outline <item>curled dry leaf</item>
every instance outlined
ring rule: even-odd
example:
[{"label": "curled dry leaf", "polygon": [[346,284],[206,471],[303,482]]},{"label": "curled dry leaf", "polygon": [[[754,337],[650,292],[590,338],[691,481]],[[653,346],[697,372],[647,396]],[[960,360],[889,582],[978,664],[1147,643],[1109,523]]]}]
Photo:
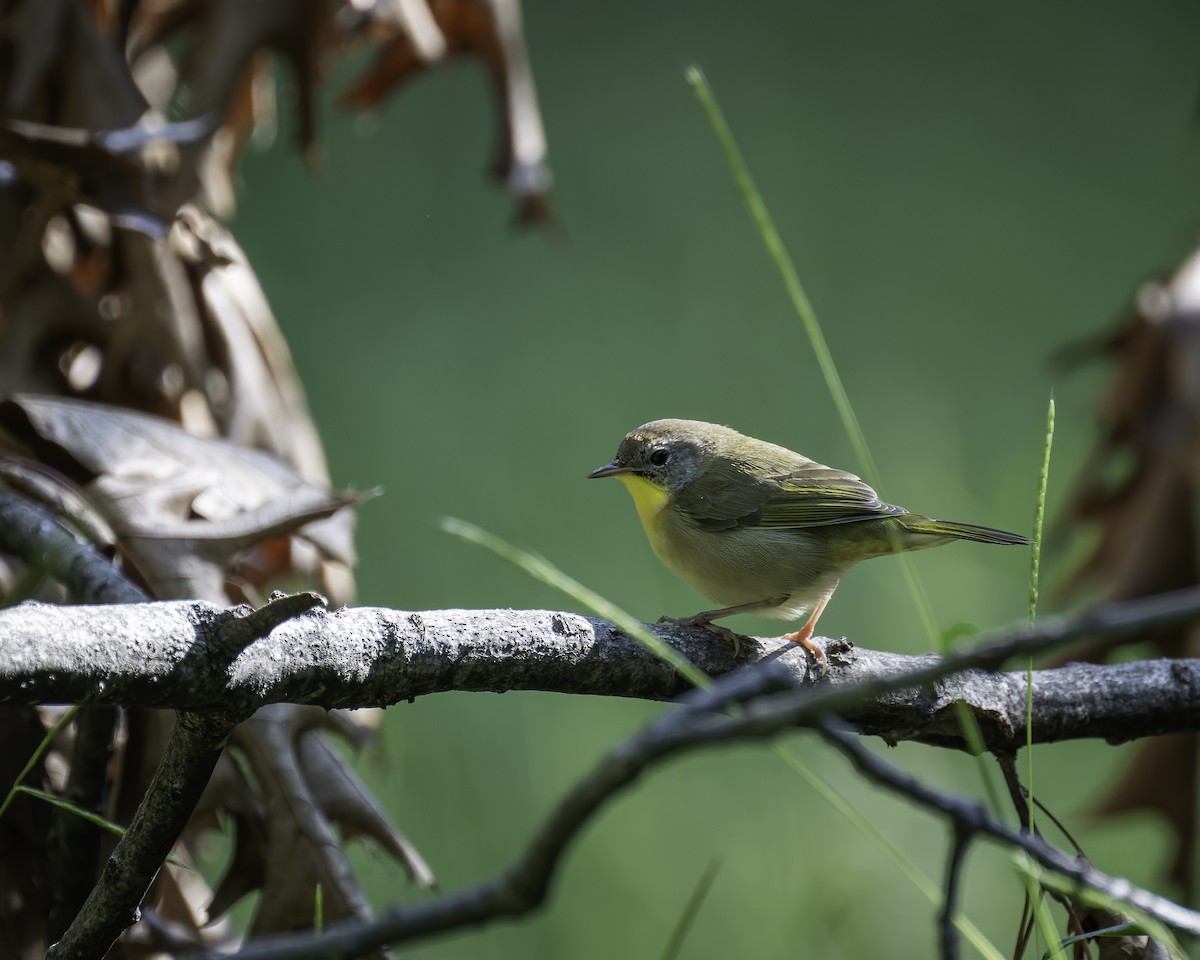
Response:
[{"label": "curled dry leaf", "polygon": [[216,115],[209,115],[170,124],[150,116],[132,127],[110,130],[95,130],[61,127],[13,119],[0,124],[0,155],[12,165],[13,177],[35,184],[53,197],[53,206],[66,214],[76,205],[105,214],[110,225],[140,232],[159,242],[166,237],[175,207],[159,197],[171,173],[178,168],[178,148],[207,140],[217,129]]},{"label": "curled dry leaf", "polygon": [[[121,4],[49,0],[12,0],[0,14],[6,69],[0,72],[0,262],[0,398],[0,480],[5,490],[56,512],[67,529],[123,562],[159,595],[246,600],[280,579],[309,583],[339,603],[353,599],[352,495],[333,493],[322,449],[282,334],[242,250],[212,216],[232,211],[236,165],[247,140],[274,127],[274,61],[284,59],[296,79],[299,140],[306,153],[315,149],[315,94],[330,61],[364,41],[384,54],[350,96],[360,107],[379,102],[412,69],[394,70],[409,48],[426,64],[457,54],[482,58],[496,83],[503,133],[495,170],[518,198],[524,219],[545,219],[549,184],[544,137],[515,0],[429,4],[424,0],[262,0],[137,0]],[[239,826],[237,854],[219,896],[284,880],[291,842],[308,844],[312,876],[328,877],[344,916],[365,909],[332,830],[372,836],[424,882],[428,871],[314,730],[294,716],[259,729],[293,745],[277,784],[299,783],[297,790],[255,793],[231,763],[213,790],[245,801],[225,808]],[[0,952],[41,954],[45,947],[46,850],[0,842]],[[136,925],[110,955],[115,958],[221,939],[220,930],[199,926],[198,896],[190,883],[164,870]],[[161,713],[134,711],[123,717],[108,797],[98,788],[89,804],[126,824],[159,756],[171,721]],[[50,585],[13,557],[0,556],[0,589],[7,598]],[[13,747],[41,725],[34,714],[0,715],[0,740]],[[272,895],[254,925],[259,931],[295,921],[294,902]],[[321,769],[310,818],[279,799],[302,796],[307,768]],[[24,800],[0,821],[0,831],[26,822]],[[246,751],[263,755],[265,733],[245,733]],[[58,863],[57,869],[94,870],[96,863]]]},{"label": "curled dry leaf", "polygon": [[[87,493],[88,501],[116,532],[122,552],[155,597],[191,596],[227,603],[225,583],[235,559],[251,548],[297,532],[309,522],[329,516],[361,499],[357,494],[331,492],[303,481],[293,470],[267,454],[225,441],[192,436],[171,422],[102,405],[55,398],[19,395],[0,402],[0,422],[11,436],[43,462],[50,463]],[[351,546],[318,534],[316,546],[347,565],[353,563],[353,554],[336,552]]]},{"label": "curled dry leaf", "polygon": [[[1091,348],[1112,359],[1116,367],[1099,408],[1100,437],[1076,483],[1064,521],[1069,529],[1084,527],[1098,532],[1096,546],[1068,583],[1069,592],[1094,583],[1108,600],[1124,600],[1196,585],[1200,580],[1197,558],[1197,501],[1200,496],[1200,311],[1200,253],[1193,253],[1168,282],[1145,284],[1119,330]],[[1136,810],[1153,810],[1169,823],[1177,841],[1169,875],[1192,900],[1195,881],[1193,859],[1197,807],[1196,760],[1200,739],[1190,734],[1143,743],[1122,779],[1096,808],[1099,815],[1110,816]],[[1195,628],[1158,633],[1151,642],[1154,655],[1172,657],[1196,656],[1198,638]],[[1086,645],[1068,654],[1072,659],[1105,660],[1119,643]]]},{"label": "curled dry leaf", "polygon": [[427,890],[437,884],[432,870],[412,844],[392,824],[341,754],[337,752],[326,738],[305,731],[299,742],[299,755],[319,808],[327,819],[336,824],[344,838],[371,838],[386,852],[402,865],[414,883]]},{"label": "curled dry leaf", "polygon": [[111,556],[116,544],[116,533],[79,487],[60,473],[36,461],[4,450],[0,442],[0,487],[25,497],[31,502],[46,508],[80,539],[89,543]]},{"label": "curled dry leaf", "polygon": [[[434,875],[415,849],[388,821],[352,771],[317,731],[327,727],[325,712],[316,708],[282,704],[262,709],[236,731],[231,745],[245,760],[259,790],[257,802],[250,803],[241,795],[232,805],[239,829],[233,864],[215,894],[212,911],[215,916],[251,889],[263,890],[252,932],[311,927],[316,884],[323,886],[326,921],[369,915],[369,909],[338,837],[369,836],[400,863],[419,886],[432,887]],[[244,777],[224,780],[225,788],[243,795],[247,784]],[[253,862],[253,869],[232,870],[234,865]]]},{"label": "curled dry leaf", "polygon": [[372,67],[341,96],[343,105],[359,108],[372,108],[403,83],[444,57],[469,55],[480,58],[488,68],[502,112],[502,123],[491,171],[518,199],[518,221],[546,225],[551,219],[548,201],[551,180],[547,159],[546,139],[521,24],[521,9],[517,0],[428,0],[401,3],[376,3],[371,6],[370,33],[386,39]]},{"label": "curled dry leaf", "polygon": [[95,130],[123,128],[134,125],[145,110],[145,101],[137,89],[120,49],[112,34],[113,23],[95,14],[104,4],[82,4],[69,0],[41,0],[35,3],[11,4],[5,14],[5,34],[13,58],[3,80],[3,114],[9,117]]},{"label": "curled dry leaf", "polygon": [[496,90],[501,134],[492,171],[518,200],[518,218],[523,222],[548,224],[550,179],[545,135],[525,45],[519,0],[412,0],[330,3],[313,0],[262,0],[253,4],[226,2],[191,3],[165,2],[138,4],[131,21],[129,50],[135,63],[142,63],[165,49],[182,50],[177,70],[151,61],[139,74],[146,99],[164,114],[184,91],[191,116],[214,114],[224,122],[208,143],[186,148],[183,168],[192,178],[177,177],[168,193],[177,205],[196,197],[201,179],[210,207],[223,216],[232,211],[232,174],[245,144],[257,128],[273,127],[274,102],[271,55],[280,56],[291,68],[297,90],[297,135],[302,151],[311,156],[316,140],[315,99],[328,60],[348,49],[352,40],[365,40],[380,50],[374,65],[346,90],[342,103],[359,109],[376,105],[413,73],[455,55],[479,58],[489,70]]},{"label": "curled dry leaf", "polygon": [[[1115,933],[1094,938],[1090,943],[1096,951],[1097,960],[1171,960],[1176,955],[1162,944],[1141,933],[1132,933],[1121,935]],[[1084,929],[1089,932],[1115,927],[1127,922],[1126,918],[1112,911],[1097,907],[1086,908],[1081,918]],[[1074,953],[1081,958],[1090,955],[1082,949],[1084,943],[1078,942]]]},{"label": "curled dry leaf", "polygon": [[[206,342],[213,344],[213,362],[205,373],[208,378],[220,378],[219,384],[208,386],[208,393],[218,392],[222,400],[213,403],[218,432],[230,441],[276,453],[311,483],[329,484],[329,476],[320,439],[308,413],[305,396],[294,369],[290,351],[245,254],[227,230],[193,204],[179,209],[170,244],[186,265],[193,286],[199,293]],[[346,531],[346,546],[350,543],[353,531]]]}]

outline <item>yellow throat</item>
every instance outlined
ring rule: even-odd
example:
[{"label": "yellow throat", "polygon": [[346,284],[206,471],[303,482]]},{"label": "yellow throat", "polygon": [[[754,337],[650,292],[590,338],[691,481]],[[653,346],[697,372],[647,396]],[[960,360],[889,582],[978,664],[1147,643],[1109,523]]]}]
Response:
[{"label": "yellow throat", "polygon": [[618,474],[619,478],[631,493],[640,519],[647,534],[654,544],[657,540],[657,527],[659,516],[667,505],[670,495],[666,488],[650,481],[644,477],[632,474]]}]

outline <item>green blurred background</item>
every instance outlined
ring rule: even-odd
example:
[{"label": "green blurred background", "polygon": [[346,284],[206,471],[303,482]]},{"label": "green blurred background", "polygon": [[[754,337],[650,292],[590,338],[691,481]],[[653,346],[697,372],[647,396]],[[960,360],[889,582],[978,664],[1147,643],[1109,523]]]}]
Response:
[{"label": "green blurred background", "polygon": [[[495,558],[438,531],[438,517],[456,515],[537,551],[643,619],[694,612],[705,603],[657,563],[620,485],[585,482],[633,425],[666,415],[719,421],[850,470],[857,465],[814,360],[683,73],[696,62],[710,79],[814,302],[882,475],[884,497],[923,513],[1017,530],[1030,528],[1047,399],[1054,390],[1059,412],[1049,506],[1053,516],[1092,437],[1100,371],[1055,374],[1047,360],[1061,346],[1106,329],[1144,278],[1179,258],[1196,239],[1200,5],[1183,3],[568,3],[526,2],[526,30],[549,138],[561,237],[511,232],[511,201],[481,176],[492,144],[491,97],[481,69],[468,63],[423,77],[371,118],[323,108],[321,173],[313,177],[292,147],[287,125],[274,149],[247,158],[235,233],[249,253],[293,350],[338,483],[387,491],[360,511],[360,602],[397,607],[571,607],[567,600]],[[930,957],[936,953],[936,910],[879,845],[849,824],[765,746],[707,751],[654,773],[606,810],[572,852],[547,908],[532,919],[420,945],[416,957],[658,957],[704,868],[716,857],[721,867],[682,956]],[[364,761],[369,781],[451,891],[508,864],[563,792],[607,747],[665,709],[661,705],[536,694],[435,696],[388,711],[383,762]],[[1070,825],[1100,867],[1153,885],[1169,841],[1153,820],[1096,825],[1086,815],[1130,750],[1082,742],[1036,750],[1038,794]],[[961,544],[914,558],[940,625],[997,626],[1024,616],[1028,574],[1025,554]],[[864,645],[916,653],[929,647],[898,562],[864,564],[845,581],[820,627]],[[947,845],[943,824],[862,782],[812,737],[796,733],[783,743],[838,790],[938,884]],[[969,914],[1006,954],[1020,913],[1020,885],[1003,855],[984,849],[971,855],[964,902]],[[972,760],[906,745],[887,754],[933,782],[975,794],[980,778]],[[380,856],[359,858],[377,905],[419,897]],[[1051,574],[1080,550],[1051,533]],[[782,624],[746,618],[738,628],[779,633]]]}]

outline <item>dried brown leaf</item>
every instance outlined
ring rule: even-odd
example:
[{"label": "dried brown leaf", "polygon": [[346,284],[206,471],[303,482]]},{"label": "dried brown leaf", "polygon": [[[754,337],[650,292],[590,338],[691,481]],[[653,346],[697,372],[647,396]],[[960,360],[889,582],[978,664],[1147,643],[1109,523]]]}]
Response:
[{"label": "dried brown leaf", "polygon": [[[1129,934],[1125,935],[1107,935],[1094,938],[1090,943],[1096,951],[1097,960],[1172,960],[1173,954],[1162,945],[1144,934]],[[1085,930],[1090,931],[1108,929],[1128,922],[1128,918],[1103,908],[1082,906],[1081,919]]]},{"label": "dried brown leaf", "polygon": [[[522,223],[550,224],[549,192],[551,181],[547,160],[547,145],[531,69],[524,43],[520,4],[515,0],[429,0],[428,10],[443,42],[446,57],[469,55],[481,59],[489,71],[502,111],[500,132],[491,171],[519,201],[518,218]],[[417,41],[410,21],[390,22],[377,18],[373,24],[374,33],[389,37],[372,66],[342,93],[341,102],[346,107],[361,109],[376,107],[382,100],[441,56],[439,45]],[[386,11],[390,5],[377,5]]]},{"label": "dried brown leaf", "polygon": [[[263,891],[251,931],[255,933],[303,928],[312,925],[316,884],[321,884],[326,921],[368,915],[369,908],[344,852],[339,834],[373,836],[407,868],[417,867],[414,877],[424,882],[433,881],[423,860],[388,822],[349,768],[339,763],[317,732],[324,722],[318,709],[281,704],[265,708],[236,730],[231,744],[246,760],[263,803],[264,819],[257,823],[240,823],[237,856],[238,878],[223,880],[213,907],[226,907],[256,884]],[[340,785],[321,782],[332,775],[345,779]],[[248,831],[243,845],[241,829]]]},{"label": "dried brown leaf", "polygon": [[[307,523],[324,518],[359,500],[358,495],[332,492],[303,481],[293,470],[269,455],[227,441],[194,437],[168,421],[97,404],[20,394],[0,403],[0,420],[11,435],[80,484],[90,503],[115,530],[122,550],[157,597],[198,596],[224,603],[226,574],[240,554],[257,545],[295,533]],[[337,549],[327,538],[318,547]]]},{"label": "dried brown leaf", "polygon": [[41,0],[23,5],[23,16],[11,18],[19,31],[14,44],[15,56],[3,103],[4,116],[39,120],[51,113],[47,101],[55,101],[55,123],[97,129],[131,126],[145,110],[145,103],[132,80],[119,47],[83,4],[71,0]]},{"label": "dried brown leaf", "polygon": [[4,450],[0,439],[0,485],[51,511],[61,523],[82,539],[110,555],[116,544],[116,535],[106,520],[94,507],[80,488],[64,476],[40,463]]},{"label": "dried brown leaf", "polygon": [[418,886],[428,889],[436,884],[432,870],[412,844],[396,829],[344,759],[326,739],[310,732],[301,735],[299,742],[300,759],[320,809],[327,819],[337,824],[344,838],[368,837],[377,843],[405,868],[410,877]]},{"label": "dried brown leaf", "polygon": [[[1067,513],[1067,529],[1088,526],[1100,533],[1096,546],[1068,583],[1072,591],[1087,583],[1098,584],[1107,600],[1126,600],[1196,585],[1199,581],[1196,502],[1200,489],[1200,252],[1196,252],[1166,284],[1146,284],[1120,330],[1100,341],[1117,366],[1099,409],[1101,436],[1076,484]],[[1151,810],[1164,818],[1178,841],[1169,874],[1191,898],[1194,885],[1193,850],[1196,837],[1196,740],[1191,736],[1153,740],[1141,745],[1127,771],[1095,809],[1099,816],[1112,816],[1136,810]],[[1152,641],[1156,655],[1174,657],[1194,655],[1196,639],[1186,628],[1157,635]],[[1090,644],[1068,652],[1071,659],[1107,660],[1120,643]]]},{"label": "dried brown leaf", "polygon": [[[0,404],[0,446],[26,460],[3,460],[0,481],[55,509],[80,533],[134,565],[159,594],[249,599],[275,579],[303,577],[342,603],[353,598],[353,511],[294,527],[351,501],[329,491],[329,472],[286,346],[246,257],[225,230],[191,202],[201,200],[218,213],[232,210],[234,170],[246,140],[273,118],[272,62],[282,56],[297,77],[300,144],[313,150],[315,91],[328,57],[346,49],[355,9],[372,21],[360,34],[383,46],[402,33],[427,63],[446,55],[452,38],[423,0],[392,0],[370,6],[315,0],[141,0],[135,3],[14,0],[0,15],[0,31],[12,59],[0,73],[0,231],[7,255],[0,259],[0,394],[41,393]],[[220,764],[211,804],[201,809],[190,831],[211,828],[219,809],[238,826],[234,862],[214,900],[215,911],[248,889],[265,888],[257,929],[291,926],[312,901],[303,879],[322,880],[329,919],[366,909],[339,845],[350,835],[371,836],[426,881],[427,869],[318,732],[336,726],[360,743],[369,733],[344,718],[301,711],[246,731],[246,756],[258,756],[251,779],[234,763]],[[546,218],[545,142],[514,1],[442,5],[461,53],[482,58],[491,70],[505,114],[495,171],[521,199],[525,218]],[[198,927],[196,875],[164,873],[114,958],[217,940],[221,931]],[[165,714],[131,710],[116,761],[110,813],[126,823],[162,748],[171,721]],[[40,954],[37,904],[29,899],[31,927],[5,942],[29,944]],[[0,556],[0,589],[19,587],[20,571]],[[0,843],[0,877],[10,876],[12,846]],[[56,770],[66,772],[66,755],[53,755]],[[32,861],[25,881],[42,877]]]}]

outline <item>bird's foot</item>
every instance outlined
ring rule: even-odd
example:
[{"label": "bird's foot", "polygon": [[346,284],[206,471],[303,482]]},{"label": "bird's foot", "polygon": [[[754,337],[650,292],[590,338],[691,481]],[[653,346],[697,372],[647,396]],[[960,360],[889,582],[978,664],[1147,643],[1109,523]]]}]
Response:
[{"label": "bird's foot", "polygon": [[823,646],[812,640],[812,635],[815,624],[812,618],[799,630],[792,633],[784,634],[783,638],[801,646],[811,655],[818,665],[821,677],[827,676],[828,671],[828,660]]},{"label": "bird's foot", "polygon": [[715,623],[701,614],[688,617],[678,618],[663,616],[658,619],[657,623],[694,628],[702,628],[716,636],[733,644],[735,660],[740,657],[742,636],[729,628]]}]

